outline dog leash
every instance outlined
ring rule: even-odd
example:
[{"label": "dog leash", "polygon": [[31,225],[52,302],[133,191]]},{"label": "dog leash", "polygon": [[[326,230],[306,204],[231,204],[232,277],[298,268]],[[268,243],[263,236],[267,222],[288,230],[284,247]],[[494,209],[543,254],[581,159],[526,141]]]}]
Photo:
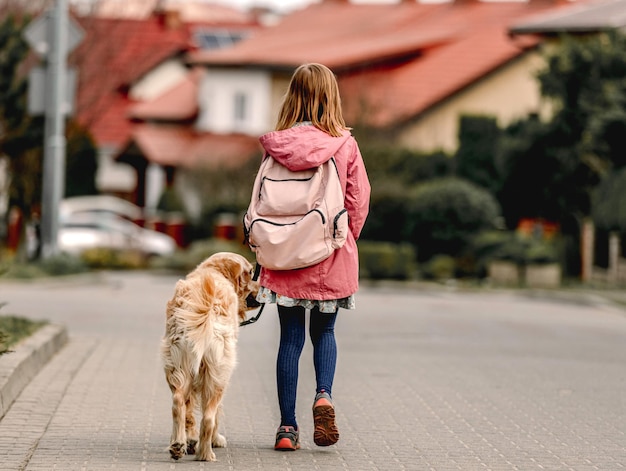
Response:
[{"label": "dog leash", "polygon": [[260,317],[262,313],[266,303],[262,303],[256,316],[250,318],[246,320],[241,322],[239,325],[241,327],[255,323]]},{"label": "dog leash", "polygon": [[[261,315],[265,306],[265,303],[261,303],[258,313],[253,317],[241,322],[239,325],[241,327],[252,324],[256,322],[257,322]],[[255,270],[252,279],[254,281],[256,281],[260,275],[261,265],[257,263],[255,267]]]}]

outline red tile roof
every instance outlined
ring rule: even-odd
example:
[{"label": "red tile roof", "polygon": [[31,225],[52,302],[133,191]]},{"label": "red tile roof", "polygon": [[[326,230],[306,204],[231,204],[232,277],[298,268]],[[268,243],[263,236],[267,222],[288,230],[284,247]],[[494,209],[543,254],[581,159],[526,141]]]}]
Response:
[{"label": "red tile roof", "polygon": [[165,29],[158,19],[154,17],[147,20],[126,20],[83,17],[78,20],[86,33],[86,37],[72,56],[73,62],[79,67],[79,82],[76,105],[77,120],[91,130],[98,144],[103,145],[109,144],[118,145],[127,139],[130,129],[130,124],[126,119],[126,110],[123,110],[123,103],[130,104],[129,100],[125,97],[128,87],[151,69],[171,57],[189,50],[189,35],[185,29],[171,30]]},{"label": "red tile roof", "polygon": [[118,160],[124,160],[124,154],[133,144],[138,147],[144,157],[152,163],[168,166],[194,168],[207,167],[232,167],[242,164],[256,154],[261,152],[261,147],[257,138],[245,135],[220,135],[208,133],[198,133],[189,127],[170,125],[138,124],[134,129],[130,139],[125,148],[118,156]]},{"label": "red tile roof", "polygon": [[403,2],[399,4],[358,4],[325,1],[288,15],[277,26],[258,31],[254,37],[224,51],[194,51],[187,56],[190,63],[209,65],[249,65],[290,70],[304,62],[321,62],[332,68],[338,75],[348,121],[355,122],[362,114],[361,103],[368,102],[367,121],[378,126],[392,125],[417,115],[523,53],[524,48],[536,43],[529,37],[523,44],[508,37],[508,29],[511,23],[530,14],[565,7],[545,1],[517,2],[468,2],[428,4],[415,2]]}]

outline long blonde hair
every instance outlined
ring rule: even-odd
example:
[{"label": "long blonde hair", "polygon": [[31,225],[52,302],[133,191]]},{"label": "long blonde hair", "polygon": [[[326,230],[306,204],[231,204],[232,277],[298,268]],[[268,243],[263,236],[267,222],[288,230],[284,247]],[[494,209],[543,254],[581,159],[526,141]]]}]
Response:
[{"label": "long blonde hair", "polygon": [[332,71],[324,65],[316,63],[307,63],[299,66],[292,75],[288,90],[283,100],[277,121],[276,130],[288,129],[298,122],[309,121],[316,127],[332,136],[337,137],[341,136],[343,130],[347,129],[342,112],[339,90],[336,78]]}]

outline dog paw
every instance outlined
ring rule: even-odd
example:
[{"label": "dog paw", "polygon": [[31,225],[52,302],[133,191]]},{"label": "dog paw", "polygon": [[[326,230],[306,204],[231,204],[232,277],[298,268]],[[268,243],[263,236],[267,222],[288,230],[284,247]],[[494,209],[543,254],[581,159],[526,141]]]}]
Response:
[{"label": "dog paw", "polygon": [[213,440],[212,445],[217,448],[223,448],[227,446],[227,442],[226,438],[222,435],[221,434],[217,434],[216,438]]},{"label": "dog paw", "polygon": [[196,460],[201,461],[216,461],[216,456],[214,452],[209,448],[209,449],[204,448],[199,450],[198,451],[196,455]]},{"label": "dog paw", "polygon": [[196,453],[196,450],[197,440],[189,439],[187,442],[187,454],[192,455]]},{"label": "dog paw", "polygon": [[181,458],[185,453],[185,444],[181,443],[172,443],[170,446],[169,450],[171,457],[175,460],[177,460]]}]

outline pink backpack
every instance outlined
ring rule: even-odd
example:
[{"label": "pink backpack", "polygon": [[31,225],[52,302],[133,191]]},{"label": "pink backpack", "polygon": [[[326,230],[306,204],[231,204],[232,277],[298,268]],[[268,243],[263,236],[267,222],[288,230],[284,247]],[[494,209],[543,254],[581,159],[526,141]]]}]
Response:
[{"label": "pink backpack", "polygon": [[346,240],[348,229],[348,215],[344,205],[344,197],[334,157],[317,168],[300,171],[291,171],[267,154],[261,165],[254,183],[250,204],[244,218],[244,229],[246,241],[255,254],[258,264],[271,270],[287,270],[307,267],[318,263],[329,257],[335,249],[342,247]]}]

